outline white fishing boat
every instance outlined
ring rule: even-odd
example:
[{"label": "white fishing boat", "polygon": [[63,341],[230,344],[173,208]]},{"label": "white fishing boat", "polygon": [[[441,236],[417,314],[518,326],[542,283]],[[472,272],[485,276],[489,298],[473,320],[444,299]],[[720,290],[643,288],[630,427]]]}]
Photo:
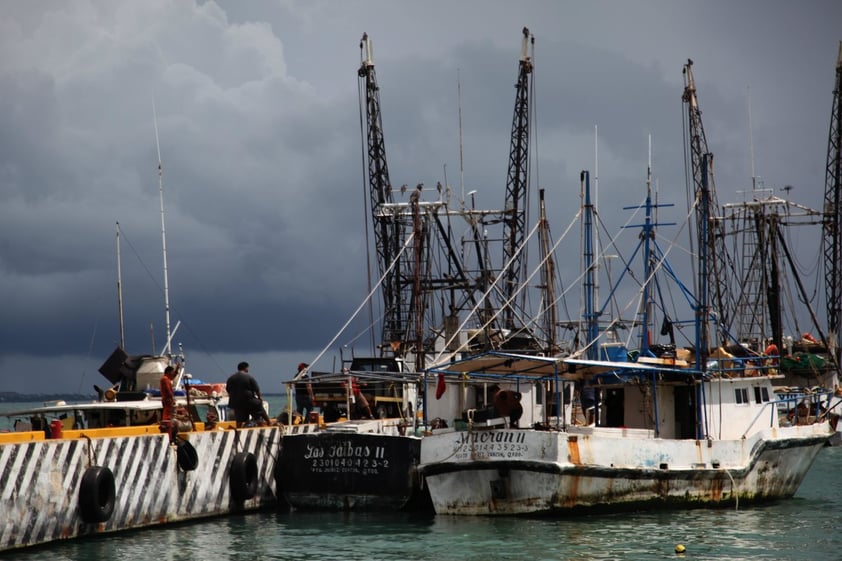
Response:
[{"label": "white fishing boat", "polygon": [[[484,353],[428,371],[443,384],[451,403],[425,402],[430,414],[448,415],[455,404],[464,414],[422,440],[420,469],[437,514],[474,515],[564,514],[591,511],[619,511],[642,508],[740,507],[748,503],[792,498],[814,460],[833,433],[828,412],[831,396],[825,392],[810,403],[791,404],[791,415],[781,417],[775,387],[784,378],[774,364],[756,355],[742,357],[717,353],[728,339],[718,307],[727,299],[720,233],[712,217],[716,206],[710,155],[704,140],[690,65],[685,66],[685,97],[689,110],[698,268],[697,297],[679,284],[693,312],[691,348],[676,347],[674,330],[683,325],[665,307],[666,300],[650,291],[663,289],[659,276],[678,280],[656,242],[650,182],[647,177],[646,219],[639,237],[645,267],[636,276],[645,280],[634,299],[638,305],[639,348],[629,353],[627,343],[610,340],[612,332],[597,321],[605,310],[595,307],[596,272],[590,226],[593,213],[587,171],[582,174],[585,213],[583,347],[571,356],[546,358],[504,353]],[[652,343],[655,309],[664,315],[660,335],[670,341]],[[712,345],[712,332],[721,339]]]},{"label": "white fishing boat", "polygon": [[[741,506],[749,502],[792,497],[831,433],[827,421],[781,427],[774,397],[774,376],[724,377],[690,368],[669,367],[628,362],[544,359],[495,353],[457,362],[445,370],[431,371],[532,391],[519,393],[533,398],[520,401],[528,419],[547,419],[536,426],[520,418],[519,428],[497,412],[479,419],[475,413],[467,415],[461,427],[436,430],[422,440],[420,468],[437,514],[492,515],[567,513],[588,510],[618,511],[647,507]],[[581,379],[593,384],[600,398],[593,424],[587,425],[583,417],[575,414],[572,386]],[[550,416],[545,404],[534,399],[540,387],[556,383],[567,398],[562,417]]]}]

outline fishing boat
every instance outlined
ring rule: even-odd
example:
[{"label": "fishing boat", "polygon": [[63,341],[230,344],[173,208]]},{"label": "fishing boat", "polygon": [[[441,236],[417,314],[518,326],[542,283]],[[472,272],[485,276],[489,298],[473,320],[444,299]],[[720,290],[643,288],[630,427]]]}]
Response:
[{"label": "fishing boat", "polygon": [[[619,511],[653,507],[688,508],[707,506],[742,506],[750,502],[792,497],[830,434],[827,421],[787,426],[779,425],[771,376],[722,377],[690,367],[668,367],[643,363],[576,359],[552,361],[514,355],[491,354],[455,363],[441,374],[531,389],[557,383],[568,400],[563,414],[555,417],[525,391],[518,403],[534,417],[547,419],[537,425],[516,424],[498,411],[481,418],[469,412],[454,428],[442,429],[422,440],[420,468],[437,514],[476,515],[559,514],[589,511]],[[599,399],[594,423],[588,425],[582,416],[574,416],[574,387],[584,382],[594,385]]]},{"label": "fishing boat", "polygon": [[[392,188],[386,160],[380,102],[370,37],[364,35],[360,44],[361,62],[358,72],[365,110],[363,131],[367,142],[366,180],[370,190],[370,207],[380,278],[351,318],[356,317],[379,290],[382,297],[381,341],[366,353],[342,357],[340,371],[319,371],[317,363],[339,335],[296,378],[287,381],[288,387],[310,383],[318,409],[313,419],[297,418],[292,408],[283,415],[285,433],[278,459],[277,489],[294,509],[373,510],[430,510],[429,498],[417,471],[422,438],[429,428],[424,412],[424,371],[437,357],[492,348],[524,348],[535,340],[518,322],[516,290],[522,267],[520,250],[524,237],[528,132],[528,90],[532,59],[527,50],[532,35],[524,28],[518,78],[505,211],[476,209],[473,200],[467,206],[464,195],[453,202],[450,185],[438,181],[434,191],[419,183],[413,188]],[[486,231],[502,227],[505,246],[501,251],[506,267],[492,267]],[[491,313],[493,307],[504,315]]]},{"label": "fishing boat", "polygon": [[[696,294],[679,284],[694,314],[692,322],[680,323],[653,292],[664,287],[658,276],[676,279],[674,270],[655,241],[650,181],[647,177],[646,217],[639,237],[644,266],[638,277],[645,279],[633,301],[640,302],[636,324],[640,329],[637,349],[628,349],[627,343],[609,339],[613,332],[598,322],[605,309],[595,306],[596,271],[591,234],[589,173],[581,173],[585,212],[583,348],[569,356],[537,357],[506,353],[485,353],[429,369],[429,374],[451,384],[455,401],[465,408],[462,417],[422,440],[420,469],[437,514],[472,515],[557,515],[597,511],[613,512],[642,508],[685,508],[740,505],[792,497],[833,430],[821,403],[828,403],[829,395],[817,396],[816,402],[794,406],[788,419],[781,418],[774,385],[784,377],[775,367],[756,356],[743,357],[720,354],[710,335],[723,325],[717,305],[725,300],[722,237],[712,216],[716,205],[710,154],[705,143],[690,62],[685,67],[685,99],[688,109],[696,221],[695,240],[699,258]],[[689,349],[675,345],[675,330],[690,325],[695,336]],[[652,341],[658,334],[652,327],[656,308],[664,315],[660,335],[666,342]],[[490,386],[495,394],[489,404],[484,401]],[[728,335],[719,331],[720,344]]]},{"label": "fishing boat", "polygon": [[416,470],[420,451],[419,438],[415,433],[414,409],[417,403],[417,376],[402,373],[398,362],[392,358],[369,359],[353,359],[340,374],[314,372],[309,375],[306,383],[312,387],[318,412],[313,412],[311,419],[298,419],[292,406],[283,415],[291,415],[294,421],[284,426],[285,433],[277,463],[277,487],[287,503],[297,509],[389,511],[422,509],[425,501]]},{"label": "fishing boat", "polygon": [[[609,512],[646,508],[689,508],[707,506],[732,506],[791,497],[832,432],[828,422],[819,412],[805,411],[800,423],[781,424],[773,385],[781,376],[750,360],[710,361],[669,345],[645,347],[639,356],[612,342],[600,343],[598,339],[589,356],[556,358],[499,353],[483,354],[430,370],[431,375],[452,378],[457,397],[470,408],[451,428],[437,430],[422,440],[420,468],[437,514],[476,515],[562,514],[596,511]],[[514,396],[514,407],[498,397],[483,409],[477,397],[491,387]],[[584,397],[588,386],[594,391],[593,415]]]}]

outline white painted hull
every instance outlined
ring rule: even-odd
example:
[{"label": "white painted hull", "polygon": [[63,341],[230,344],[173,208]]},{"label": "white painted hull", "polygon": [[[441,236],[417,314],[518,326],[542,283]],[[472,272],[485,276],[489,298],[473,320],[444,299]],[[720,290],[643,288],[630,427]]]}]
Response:
[{"label": "white painted hull", "polygon": [[769,429],[746,439],[719,441],[673,440],[653,438],[650,431],[622,429],[582,429],[577,433],[525,430],[505,430],[443,433],[426,437],[422,440],[420,468],[437,514],[488,515],[559,514],[589,510],[620,511],[644,507],[686,508],[730,505],[792,497],[830,434],[827,423],[800,427]]},{"label": "white painted hull", "polygon": [[[278,427],[184,433],[199,457],[196,469],[189,471],[180,470],[176,449],[163,434],[46,440],[0,444],[0,471],[3,475],[0,491],[0,551],[36,545],[58,540],[271,507],[277,504],[272,486],[274,465],[281,432]],[[100,523],[85,523],[80,516],[80,490],[83,473],[92,465],[107,467],[113,473],[115,485],[114,509],[107,521]],[[232,497],[230,486],[230,468],[233,457],[242,451],[255,455],[257,467],[256,493],[253,498],[239,501]]]}]

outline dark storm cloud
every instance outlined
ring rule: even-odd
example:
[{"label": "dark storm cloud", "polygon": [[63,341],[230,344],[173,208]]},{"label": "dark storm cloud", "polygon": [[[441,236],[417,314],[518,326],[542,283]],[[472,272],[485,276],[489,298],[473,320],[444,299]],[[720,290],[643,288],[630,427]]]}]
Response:
[{"label": "dark storm cloud", "polygon": [[[503,203],[521,26],[536,34],[534,185],[547,188],[554,230],[560,233],[578,207],[578,171],[594,168],[594,126],[599,129],[599,176],[604,218],[616,227],[629,217],[612,207],[638,203],[643,196],[649,135],[653,138],[654,173],[663,197],[685,208],[681,119],[682,64],[693,57],[708,141],[717,158],[717,188],[730,199],[751,183],[747,104],[749,86],[756,171],[770,186],[794,185],[805,205],[820,206],[832,75],[842,15],[836,2],[743,2],[532,2],[518,5],[501,2],[220,2],[10,2],[0,23],[0,289],[6,295],[0,332],[1,389],[32,390],[7,374],[32,365],[57,373],[68,390],[98,382],[97,367],[117,343],[115,221],[123,227],[122,262],[128,348],[143,353],[164,345],[161,221],[152,104],[154,98],[162,157],[172,327],[181,322],[174,339],[211,378],[223,377],[243,357],[256,366],[259,379],[272,389],[291,364],[310,361],[345,322],[367,292],[359,101],[357,75],[360,36],[366,31],[373,37],[391,179],[395,185],[446,182],[461,195],[457,73],[460,79],[465,191],[475,189],[479,206],[498,207]],[[571,238],[564,262],[575,274],[577,242]],[[351,340],[367,319],[337,341],[334,348]]]}]

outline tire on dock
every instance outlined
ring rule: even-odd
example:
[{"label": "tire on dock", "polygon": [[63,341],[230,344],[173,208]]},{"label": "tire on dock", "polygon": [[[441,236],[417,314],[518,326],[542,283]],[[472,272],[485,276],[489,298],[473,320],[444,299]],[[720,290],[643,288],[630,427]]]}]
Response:
[{"label": "tire on dock", "polygon": [[251,499],[256,495],[258,482],[258,470],[256,457],[251,452],[242,452],[235,455],[232,459],[229,474],[229,482],[231,495],[234,500],[240,502]]},{"label": "tire on dock", "polygon": [[113,512],[116,500],[116,491],[114,475],[108,467],[100,466],[93,466],[86,469],[82,477],[79,490],[79,509],[82,520],[87,523],[101,523],[109,520]]},{"label": "tire on dock", "polygon": [[196,469],[199,461],[198,454],[194,446],[189,441],[181,439],[178,439],[176,444],[177,448],[177,458],[178,466],[184,471],[192,471]]}]

